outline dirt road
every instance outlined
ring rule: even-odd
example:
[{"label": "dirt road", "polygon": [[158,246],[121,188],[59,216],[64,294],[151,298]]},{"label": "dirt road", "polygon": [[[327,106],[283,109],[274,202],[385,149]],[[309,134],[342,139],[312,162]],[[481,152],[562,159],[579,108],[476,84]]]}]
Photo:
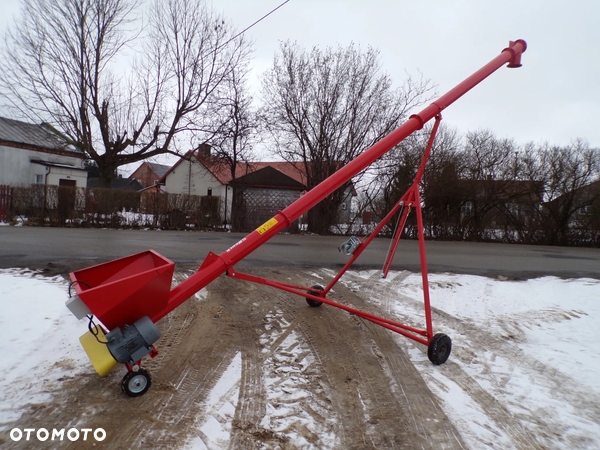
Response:
[{"label": "dirt road", "polygon": [[[389,331],[332,307],[310,308],[302,298],[266,287],[221,277],[157,324],[163,335],[158,344],[159,356],[145,364],[153,376],[153,386],[146,396],[132,399],[121,394],[119,383],[125,371],[121,369],[102,379],[91,370],[66,379],[47,404],[33,405],[15,426],[58,428],[70,426],[106,429],[108,438],[100,444],[92,441],[62,442],[65,448],[207,448],[197,442],[220,442],[218,448],[243,449],[464,449],[459,434],[441,410],[437,400]],[[320,272],[262,268],[257,273],[277,280],[309,286],[320,282]],[[331,298],[349,305],[386,315],[360,296],[338,284]],[[238,382],[215,401],[208,398],[233,362],[239,361],[241,375]],[[179,282],[191,272],[192,268],[178,267],[175,283]],[[26,448],[26,442],[7,442],[9,448]],[[222,434],[219,441],[214,435],[217,428]],[[56,448],[56,442],[46,448]]]}]

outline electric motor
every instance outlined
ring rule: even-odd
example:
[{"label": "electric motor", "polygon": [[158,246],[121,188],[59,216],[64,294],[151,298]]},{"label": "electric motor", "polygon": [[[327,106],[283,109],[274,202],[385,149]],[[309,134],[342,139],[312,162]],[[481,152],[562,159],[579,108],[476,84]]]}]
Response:
[{"label": "electric motor", "polygon": [[130,326],[126,325],[123,330],[118,327],[110,331],[106,336],[108,342],[107,346],[114,359],[120,363],[134,363],[138,361],[148,354],[153,350],[152,344],[160,338],[161,334],[156,326],[148,316],[140,319]]}]

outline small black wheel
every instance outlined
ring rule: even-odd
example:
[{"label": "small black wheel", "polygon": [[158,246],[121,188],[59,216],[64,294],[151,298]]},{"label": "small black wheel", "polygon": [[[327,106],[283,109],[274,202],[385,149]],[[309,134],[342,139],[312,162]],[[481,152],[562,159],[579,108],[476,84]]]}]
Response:
[{"label": "small black wheel", "polygon": [[[312,289],[317,289],[320,291],[316,291],[310,290],[306,292],[311,295],[318,296],[324,288],[320,285],[315,285],[310,288]],[[306,300],[309,306],[314,307],[320,307],[323,303],[319,301],[306,297]]]},{"label": "small black wheel", "polygon": [[137,372],[133,371],[129,371],[124,377],[121,384],[122,391],[127,395],[131,397],[137,397],[145,394],[149,389],[151,385],[151,379],[150,375],[148,371],[142,368],[140,368]]},{"label": "small black wheel", "polygon": [[446,335],[441,333],[435,335],[430,342],[428,348],[428,357],[431,362],[436,365],[440,365],[446,362],[450,355],[452,347],[452,343],[450,338]]}]

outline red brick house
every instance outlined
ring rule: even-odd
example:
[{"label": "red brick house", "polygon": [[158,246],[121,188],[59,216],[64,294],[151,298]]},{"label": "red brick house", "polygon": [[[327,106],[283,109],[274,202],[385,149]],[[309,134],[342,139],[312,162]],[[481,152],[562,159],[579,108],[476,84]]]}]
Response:
[{"label": "red brick house", "polygon": [[141,164],[129,177],[130,179],[134,179],[138,181],[142,186],[142,188],[147,188],[155,185],[169,170],[171,166],[148,162],[146,161]]}]

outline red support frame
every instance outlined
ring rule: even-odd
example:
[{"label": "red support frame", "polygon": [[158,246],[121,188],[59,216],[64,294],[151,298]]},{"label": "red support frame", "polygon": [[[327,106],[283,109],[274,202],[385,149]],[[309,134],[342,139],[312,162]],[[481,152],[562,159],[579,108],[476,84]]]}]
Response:
[{"label": "red support frame", "polygon": [[[418,170],[412,185],[374,230],[355,250],[350,259],[326,287],[321,290],[279,282],[235,271],[231,265],[226,272],[229,277],[265,285],[289,292],[339,308],[377,324],[423,344],[428,345],[433,337],[433,331],[428,282],[428,276],[426,260],[420,192],[420,184],[442,117],[438,113]],[[331,300],[325,297],[352,265],[364,250],[389,222],[397,212],[401,210],[400,223],[396,230],[381,275],[382,279],[387,277],[396,251],[409,214],[413,206],[416,212],[423,287],[426,330],[419,329],[352,308]],[[308,293],[320,291],[318,296]]]},{"label": "red support frame", "polygon": [[423,339],[428,337],[426,331],[415,328],[356,309],[331,300],[323,296],[323,292],[318,296],[313,295],[308,293],[308,291],[318,291],[318,289],[299,286],[279,282],[251,275],[237,272],[233,268],[226,273],[229,277],[233,278],[265,285],[269,286],[336,307],[363,318],[379,325],[423,344],[428,345],[430,339]]},{"label": "red support frame", "polygon": [[[197,272],[178,285],[169,292],[173,263],[155,252],[150,251],[78,271],[70,274],[77,294],[94,315],[99,316],[110,311],[114,326],[133,323],[141,317],[148,316],[155,323],[224,273],[234,278],[267,285],[339,308],[429,346],[428,355],[434,364],[441,364],[447,359],[451,348],[450,338],[442,334],[433,335],[420,191],[420,183],[441,119],[441,112],[505,64],[509,67],[521,67],[521,54],[528,48],[524,40],[514,41],[491,61],[418,113],[411,116],[407,121],[283,210],[221,254],[209,253]],[[327,286],[315,295],[303,291],[318,291],[314,289],[269,280],[235,272],[234,266],[284,229],[290,227],[295,220],[378,159],[412,133],[423,128],[434,117],[435,123],[413,184],[369,236],[356,247],[349,261]],[[421,330],[345,306],[326,298],[331,289],[393,217],[400,211],[400,225],[394,234],[382,273],[383,277],[387,276],[409,214],[414,209],[416,213],[424,299],[426,330]]]},{"label": "red support frame", "polygon": [[[509,67],[520,67],[521,54],[528,48],[524,40],[513,41],[496,57],[466,79],[418,113],[413,115],[402,125],[315,187],[264,224],[219,255],[209,253],[199,270],[172,290],[165,308],[151,317],[152,321],[156,322],[226,271],[232,266],[243,259],[284,229],[290,227],[293,222],[331,193],[342,186],[412,133],[423,128],[426,123],[436,117],[440,116],[441,112],[505,64]],[[418,170],[422,176],[423,167]]]}]

